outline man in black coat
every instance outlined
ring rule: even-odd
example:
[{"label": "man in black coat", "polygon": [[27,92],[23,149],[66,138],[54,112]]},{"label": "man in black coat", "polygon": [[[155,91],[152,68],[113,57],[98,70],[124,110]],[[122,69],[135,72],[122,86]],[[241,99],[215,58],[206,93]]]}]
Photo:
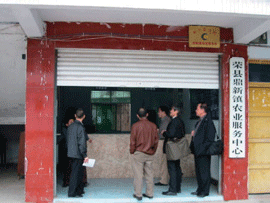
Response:
[{"label": "man in black coat", "polygon": [[[183,138],[185,135],[185,127],[184,123],[180,117],[180,107],[178,106],[173,106],[171,110],[170,111],[170,115],[172,119],[168,125],[167,130],[162,132],[163,136],[165,137],[163,149],[163,152],[166,153],[166,147],[165,147],[168,140],[172,140],[172,141]],[[168,171],[170,176],[169,183],[169,187],[168,191],[164,192],[161,193],[164,195],[177,195],[177,193],[181,193],[182,172],[180,164],[180,159],[176,160],[169,160],[167,161],[168,167]]]},{"label": "man in black coat", "polygon": [[66,188],[69,184],[70,175],[71,171],[71,162],[68,157],[67,154],[67,130],[68,126],[72,124],[74,122],[74,118],[69,117],[71,118],[65,118],[65,125],[63,126],[61,135],[57,137],[57,141],[59,154],[59,160],[60,170],[62,171],[63,175],[63,182],[62,186]]},{"label": "man in black coat", "polygon": [[76,112],[75,117],[76,120],[68,127],[67,134],[67,148],[68,152],[67,154],[70,159],[71,159],[72,163],[72,167],[69,186],[68,197],[82,197],[84,193],[83,174],[83,163],[88,161],[87,153],[86,138],[86,132],[82,122],[84,120],[85,116],[85,115],[82,109],[78,109]]},{"label": "man in black coat", "polygon": [[196,195],[199,197],[204,197],[209,195],[211,179],[210,169],[211,163],[211,155],[206,155],[206,151],[214,140],[215,138],[216,130],[210,114],[208,112],[207,103],[201,103],[197,105],[196,114],[200,119],[195,126],[195,130],[192,131],[191,134],[193,138],[191,144],[195,159],[195,165],[196,175],[198,187],[196,191],[191,193],[192,195]]}]

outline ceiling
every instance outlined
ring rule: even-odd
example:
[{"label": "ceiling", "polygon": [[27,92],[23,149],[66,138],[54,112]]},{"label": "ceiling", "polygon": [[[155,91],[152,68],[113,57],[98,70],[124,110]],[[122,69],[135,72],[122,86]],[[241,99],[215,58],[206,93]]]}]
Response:
[{"label": "ceiling", "polygon": [[247,44],[270,29],[270,15],[249,14],[225,12],[195,11],[172,9],[155,9],[116,7],[84,6],[63,6],[21,5],[15,4],[9,5],[0,3],[0,26],[2,25],[13,23],[19,23],[27,37],[42,37],[45,32],[45,21],[54,22],[60,21],[65,22],[90,22],[113,23],[127,23],[150,24],[168,25],[173,27],[174,26],[197,25],[208,25],[233,28],[234,30],[234,37],[235,43],[243,44]]}]

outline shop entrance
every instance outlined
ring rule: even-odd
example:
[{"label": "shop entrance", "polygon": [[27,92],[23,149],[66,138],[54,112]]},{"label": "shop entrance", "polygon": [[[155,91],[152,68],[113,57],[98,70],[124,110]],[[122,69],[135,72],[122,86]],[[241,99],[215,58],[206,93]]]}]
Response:
[{"label": "shop entrance", "polygon": [[[98,199],[105,199],[108,203],[114,199],[125,199],[126,203],[133,199],[132,197],[133,191],[133,173],[130,162],[129,148],[130,128],[131,124],[137,121],[136,115],[136,111],[139,107],[143,106],[151,110],[153,117],[150,119],[158,125],[157,113],[158,107],[165,104],[169,106],[174,103],[179,102],[183,104],[183,111],[181,116],[186,126],[186,136],[191,139],[190,133],[193,129],[198,119],[194,114],[197,102],[204,97],[210,99],[207,103],[212,105],[212,116],[218,133],[220,129],[219,116],[219,90],[172,89],[124,88],[103,88],[103,90],[98,90],[94,87],[58,87],[58,123],[62,122],[61,115],[65,115],[65,110],[71,107],[82,107],[85,111],[87,120],[84,123],[87,130],[92,143],[88,143],[88,157],[96,159],[96,164],[94,168],[87,168],[87,180],[90,185],[85,189],[86,193],[83,198],[89,202],[94,202]],[[170,196],[169,201],[175,202],[179,202],[179,196],[182,199],[188,199],[192,198],[192,201],[199,201],[199,198],[191,196],[190,193],[196,190],[197,184],[195,176],[194,161],[193,155],[181,159],[181,166],[184,174],[183,175],[182,193],[172,199]],[[221,158],[218,156],[212,156],[212,162],[211,171],[213,182],[208,200],[223,200],[219,189],[220,185],[220,166]],[[163,140],[160,140],[153,165],[155,177],[155,182],[159,182],[160,172],[160,165],[162,152]],[[62,180],[60,175],[57,179],[57,200],[62,201],[67,197],[67,193],[68,187],[62,187]],[[168,201],[167,197],[162,196],[162,192],[167,190],[169,187],[163,187],[155,186],[155,197],[164,202]],[[109,120],[114,120],[109,118],[115,118],[114,122],[108,122],[111,124],[102,126],[102,122]],[[117,100],[111,96],[117,92]],[[104,99],[104,94],[111,95],[110,97]],[[109,102],[114,102],[118,101],[117,105]],[[117,108],[111,112],[112,107]],[[128,122],[129,129],[125,127]],[[118,125],[112,125],[112,123],[118,123]],[[96,130],[93,132],[89,131],[92,129]]]},{"label": "shop entrance", "polygon": [[[57,82],[58,94],[57,127],[62,126],[59,119],[68,107],[80,107],[86,110],[86,127],[89,131],[89,136],[93,141],[88,147],[89,157],[97,160],[95,168],[89,169],[87,174],[90,185],[86,189],[86,194],[80,202],[94,202],[103,200],[109,202],[116,198],[118,202],[137,202],[132,198],[133,190],[132,179],[133,175],[129,159],[129,145],[130,127],[136,120],[136,110],[140,107],[145,107],[153,113],[157,113],[158,107],[165,104],[169,106],[178,103],[183,103],[183,113],[182,117],[186,125],[187,137],[193,129],[197,119],[194,115],[197,103],[205,94],[212,103],[211,109],[217,131],[220,135],[220,126],[219,61],[218,54],[156,51],[122,50],[79,49],[57,49]],[[191,201],[202,201],[198,198],[189,194],[197,188],[195,176],[193,154],[180,162],[184,173],[183,192],[176,197],[170,198],[169,202],[179,202],[179,198]],[[213,183],[210,196],[205,199],[212,200],[223,200],[220,191],[221,158],[213,155],[211,170]],[[67,198],[67,188],[62,188],[58,180],[56,202]],[[167,187],[156,187],[154,197],[159,198],[159,202],[168,202],[168,199],[161,194]],[[158,173],[159,157],[162,152],[162,141],[160,141],[154,164],[156,177],[160,177]],[[156,117],[152,116],[151,121],[158,123]]]},{"label": "shop entrance", "polygon": [[270,184],[269,180],[270,174],[270,129],[269,125],[270,121],[270,83],[249,83],[249,193],[270,193]]}]

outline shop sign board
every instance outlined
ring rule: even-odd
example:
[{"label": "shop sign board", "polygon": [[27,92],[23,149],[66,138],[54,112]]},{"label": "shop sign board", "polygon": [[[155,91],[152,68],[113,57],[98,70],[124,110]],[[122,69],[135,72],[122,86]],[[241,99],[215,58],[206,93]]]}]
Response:
[{"label": "shop sign board", "polygon": [[245,158],[246,151],[245,144],[246,139],[245,130],[245,100],[246,102],[245,95],[245,62],[244,58],[240,57],[234,57],[230,59],[230,123],[229,127],[230,131],[229,132],[229,158]]},{"label": "shop sign board", "polygon": [[219,27],[209,26],[189,26],[189,47],[208,48],[220,48],[220,29]]}]

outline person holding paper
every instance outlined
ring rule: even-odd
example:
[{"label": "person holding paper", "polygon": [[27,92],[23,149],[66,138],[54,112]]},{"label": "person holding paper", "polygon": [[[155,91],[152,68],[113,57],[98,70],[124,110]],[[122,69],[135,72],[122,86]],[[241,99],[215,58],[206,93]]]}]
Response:
[{"label": "person holding paper", "polygon": [[69,188],[68,193],[68,197],[82,197],[84,193],[83,172],[83,164],[84,162],[88,162],[87,152],[86,137],[86,132],[83,123],[82,123],[85,118],[84,110],[80,108],[76,111],[75,115],[75,119],[77,119],[68,127],[67,134],[67,144],[68,156],[71,160],[71,164],[72,168],[70,178]]},{"label": "person holding paper", "polygon": [[[154,155],[156,151],[158,146],[158,142],[159,138],[158,137],[157,126],[146,118],[149,116],[145,108],[140,108],[137,113],[137,117],[140,120],[132,125],[130,140],[130,153],[132,157],[132,166],[134,173],[134,192],[133,197],[138,200],[142,200],[142,196],[146,197],[150,199],[153,198],[153,189],[154,185],[153,178],[153,171],[152,164],[154,159]],[[145,175],[146,183],[147,184],[146,189],[146,193],[142,195],[143,175]]]}]

